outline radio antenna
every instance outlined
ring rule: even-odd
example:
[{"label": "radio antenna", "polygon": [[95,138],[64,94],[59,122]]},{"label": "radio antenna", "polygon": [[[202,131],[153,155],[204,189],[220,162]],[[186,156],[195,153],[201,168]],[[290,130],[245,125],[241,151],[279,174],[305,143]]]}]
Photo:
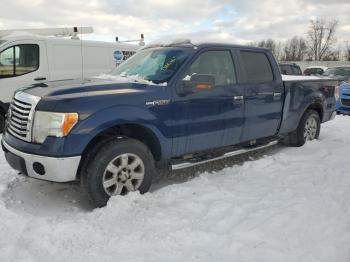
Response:
[{"label": "radio antenna", "polygon": [[[81,37],[80,41],[81,47],[81,76],[83,82],[84,79],[84,62],[83,47],[83,37],[82,28],[83,28],[81,24]],[[76,27],[75,29],[77,29]]]}]

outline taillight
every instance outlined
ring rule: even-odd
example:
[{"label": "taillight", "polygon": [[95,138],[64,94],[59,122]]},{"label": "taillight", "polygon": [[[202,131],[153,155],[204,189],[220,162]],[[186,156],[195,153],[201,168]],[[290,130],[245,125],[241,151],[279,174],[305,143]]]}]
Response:
[{"label": "taillight", "polygon": [[339,86],[336,86],[335,89],[335,98],[337,101],[340,97],[340,90]]}]

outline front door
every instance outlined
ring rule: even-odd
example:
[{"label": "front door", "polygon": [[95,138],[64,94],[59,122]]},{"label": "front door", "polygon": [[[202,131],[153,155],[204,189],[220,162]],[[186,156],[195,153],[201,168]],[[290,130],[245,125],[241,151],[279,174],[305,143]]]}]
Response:
[{"label": "front door", "polygon": [[231,50],[219,50],[214,51],[208,50],[201,51],[195,58],[191,64],[180,78],[177,85],[182,84],[183,79],[187,79],[194,74],[215,76],[215,86],[206,90],[199,90],[185,96],[176,95],[172,101],[173,121],[173,156],[177,156],[209,149],[216,148],[232,144],[240,139],[242,131],[242,125],[235,125],[234,120],[241,121],[243,114],[243,103],[236,100],[243,96],[243,89],[236,87],[237,80],[236,75],[235,64],[233,61]]}]

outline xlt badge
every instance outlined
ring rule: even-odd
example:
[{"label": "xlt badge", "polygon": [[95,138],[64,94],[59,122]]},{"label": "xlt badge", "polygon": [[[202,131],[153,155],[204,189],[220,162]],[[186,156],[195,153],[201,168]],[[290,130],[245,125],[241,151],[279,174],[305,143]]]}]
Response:
[{"label": "xlt badge", "polygon": [[146,102],[146,106],[159,106],[168,105],[170,102],[170,100],[156,100],[154,101]]}]

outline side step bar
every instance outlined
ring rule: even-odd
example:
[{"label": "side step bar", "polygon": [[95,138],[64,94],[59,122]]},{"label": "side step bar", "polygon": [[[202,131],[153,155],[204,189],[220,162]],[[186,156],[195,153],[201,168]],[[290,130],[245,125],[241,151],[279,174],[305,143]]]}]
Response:
[{"label": "side step bar", "polygon": [[174,170],[178,170],[195,166],[199,165],[218,160],[226,158],[243,154],[250,152],[256,151],[261,149],[273,146],[277,144],[278,144],[278,140],[274,140],[276,141],[272,141],[267,144],[260,146],[255,147],[250,149],[241,149],[229,152],[221,156],[208,159],[196,162],[184,162],[179,164],[171,165],[171,169]]}]

